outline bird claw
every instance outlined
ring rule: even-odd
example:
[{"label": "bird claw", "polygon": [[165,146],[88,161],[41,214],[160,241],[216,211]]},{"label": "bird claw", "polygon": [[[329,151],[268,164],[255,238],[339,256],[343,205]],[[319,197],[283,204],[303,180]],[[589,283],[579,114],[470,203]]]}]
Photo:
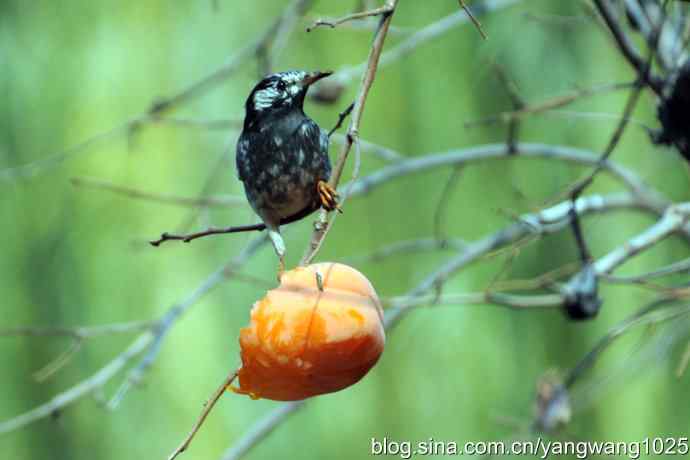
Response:
[{"label": "bird claw", "polygon": [[339,195],[334,188],[330,186],[331,185],[324,181],[319,181],[317,184],[317,189],[321,203],[322,207],[329,212],[335,210],[336,210],[342,214],[342,210],[338,202]]}]

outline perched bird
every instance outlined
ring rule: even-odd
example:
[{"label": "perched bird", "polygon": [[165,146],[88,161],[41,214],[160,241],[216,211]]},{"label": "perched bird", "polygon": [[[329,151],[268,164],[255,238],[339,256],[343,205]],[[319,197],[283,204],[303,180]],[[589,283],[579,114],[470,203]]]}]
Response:
[{"label": "perched bird", "polygon": [[244,126],[236,147],[236,163],[239,179],[243,182],[247,199],[254,210],[264,223],[275,250],[280,260],[279,277],[284,269],[285,245],[280,233],[280,225],[292,222],[305,217],[321,207],[329,211],[339,209],[337,201],[338,195],[328,183],[331,172],[331,166],[328,154],[329,139],[328,134],[303,112],[303,104],[307,91],[311,84],[332,74],[328,72],[287,71],[267,76],[256,85],[246,100]]}]

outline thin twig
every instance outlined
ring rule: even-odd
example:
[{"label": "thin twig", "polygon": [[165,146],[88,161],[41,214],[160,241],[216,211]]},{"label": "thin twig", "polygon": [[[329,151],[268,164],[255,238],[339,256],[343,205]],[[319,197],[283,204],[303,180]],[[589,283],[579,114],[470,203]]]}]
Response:
[{"label": "thin twig", "polygon": [[345,259],[348,263],[356,263],[360,264],[370,262],[380,262],[392,256],[404,255],[408,255],[421,252],[447,250],[460,251],[467,245],[465,241],[457,238],[440,240],[436,237],[398,241],[394,242],[384,246],[364,255],[349,257]]},{"label": "thin twig", "polygon": [[566,106],[581,99],[605,93],[632,88],[636,83],[620,83],[606,84],[593,87],[576,90],[564,95],[558,96],[530,105],[523,104],[522,108],[510,111],[501,112],[496,115],[482,119],[465,122],[463,126],[468,127],[476,125],[495,123],[500,121],[505,122],[511,122],[516,120],[520,120],[527,116],[549,111]]},{"label": "thin twig", "polygon": [[581,378],[584,373],[593,366],[604,351],[617,339],[626,333],[630,328],[641,325],[653,324],[671,320],[690,314],[690,306],[686,305],[673,307],[664,307],[665,304],[677,300],[672,298],[662,298],[643,308],[626,319],[614,327],[603,337],[598,342],[571,370],[564,381],[565,387],[570,387]]},{"label": "thin twig", "polygon": [[[424,27],[392,48],[381,55],[379,63],[379,70],[396,62],[415,51],[422,45],[440,37],[452,30],[456,27],[471,22],[464,10],[459,10]],[[486,0],[477,5],[474,13],[478,18],[484,14],[506,8],[521,2],[523,0]],[[368,60],[357,65],[344,68],[336,72],[330,79],[345,84],[356,78],[366,71]]]},{"label": "thin twig", "polygon": [[174,325],[184,314],[202,298],[218,286],[221,282],[230,278],[267,242],[266,236],[262,235],[251,240],[249,244],[227,264],[214,272],[199,286],[179,303],[172,306],[166,311],[156,323],[154,339],[147,352],[136,366],[132,368],[118,390],[108,403],[108,409],[116,409],[127,393],[132,387],[140,382],[157,357],[160,352],[163,342]]},{"label": "thin twig", "polygon": [[33,373],[33,378],[39,383],[44,382],[68,364],[71,360],[81,349],[84,342],[80,339],[73,339],[68,348],[61,353],[54,359],[42,368]]},{"label": "thin twig", "polygon": [[133,322],[115,323],[92,326],[77,326],[73,327],[59,326],[55,327],[51,326],[47,327],[24,327],[6,328],[0,329],[0,336],[65,336],[80,340],[106,335],[130,333],[149,329],[153,326],[154,322],[150,321],[131,321]]},{"label": "thin twig", "polygon": [[483,29],[481,24],[475,17],[465,3],[464,0],[459,0],[459,4],[473,23],[483,39],[485,40],[488,38]]},{"label": "thin twig", "polygon": [[461,177],[462,165],[457,165],[452,171],[445,184],[435,209],[433,221],[434,235],[439,242],[446,241],[447,238],[443,229],[443,218],[448,207],[452,193],[457,184],[460,177]]},{"label": "thin twig", "polygon": [[[351,196],[355,196],[368,193],[372,187],[381,182],[386,181],[398,176],[422,172],[427,169],[451,165],[455,166],[470,162],[499,158],[510,155],[532,157],[556,158],[570,162],[596,166],[601,164],[603,168],[625,184],[632,191],[642,197],[648,205],[654,208],[661,214],[668,205],[668,201],[646,185],[634,172],[610,162],[599,163],[600,158],[588,151],[564,146],[554,146],[543,144],[517,143],[513,146],[514,153],[504,144],[492,144],[436,154],[433,153],[400,161],[362,178],[352,186]],[[185,242],[211,235],[263,230],[265,226],[261,223],[251,225],[222,228],[212,228],[189,234],[173,234],[165,233],[157,240],[149,241],[152,245],[157,246],[166,241],[177,240]],[[318,231],[322,235],[328,227],[328,222],[324,220]],[[310,253],[315,254],[311,245]],[[316,240],[312,239],[312,243],[317,244]],[[351,186],[347,183],[346,188]]]},{"label": "thin twig", "polygon": [[[503,85],[510,98],[514,111],[520,111],[527,105],[520,94],[517,86],[514,81],[510,79],[503,67],[497,64],[494,68],[500,81]],[[519,122],[520,120],[516,118],[512,118],[508,123],[508,130],[506,142],[510,151],[515,154],[515,145],[518,140],[518,134],[520,125]]]},{"label": "thin twig", "polygon": [[152,331],[147,331],[136,338],[128,348],[90,377],[65,391],[56,395],[49,401],[31,410],[13,418],[0,423],[0,434],[11,432],[36,421],[45,418],[67,406],[86,395],[91,393],[102,387],[113,377],[124,368],[128,362],[146,349],[153,340],[153,335]]},{"label": "thin twig", "polygon": [[354,107],[354,102],[353,102],[343,111],[339,114],[338,119],[336,123],[332,129],[328,132],[328,134],[329,140],[333,134],[341,127],[344,120],[347,116],[349,116],[352,111]]},{"label": "thin twig", "polygon": [[612,153],[618,144],[628,124],[631,115],[639,99],[643,86],[639,83],[633,90],[629,97],[620,120],[613,134],[610,139],[608,144],[601,156],[597,166],[586,177],[570,187],[567,192],[571,196],[578,196],[587,187],[593,182],[596,176],[603,168],[602,166]]},{"label": "thin twig", "polygon": [[[443,266],[426,277],[395,304],[386,310],[384,324],[386,330],[390,332],[405,315],[419,305],[429,302],[433,303],[443,296],[423,297],[429,292],[441,284],[453,274],[496,247],[510,244],[536,228],[545,233],[557,231],[567,225],[571,203],[567,201],[558,205],[535,214],[523,216],[524,221],[530,224],[516,223],[474,243],[468,244],[460,254],[449,259]],[[247,453],[282,423],[286,420],[287,416],[304,407],[308,401],[300,401],[283,405],[271,412],[260,421],[256,423],[227,451],[221,460],[237,460]],[[595,195],[581,198],[576,203],[577,212],[582,214],[606,210],[620,206],[634,206],[636,201],[632,195],[604,197]],[[558,294],[553,296],[542,296],[537,299],[522,298],[529,302],[536,301],[544,307],[552,306],[562,300]],[[525,308],[524,303],[513,297],[506,303],[512,303],[515,308]],[[459,299],[454,300],[470,300],[481,301],[481,298],[467,299]],[[507,300],[498,296],[493,300]],[[482,297],[487,294],[483,292],[476,296]]]},{"label": "thin twig", "polygon": [[222,460],[237,460],[244,457],[250,450],[269,435],[279,425],[305,405],[305,400],[292,402],[284,403],[277,408],[271,411],[264,417],[252,425],[249,430],[222,455]]},{"label": "thin twig", "polygon": [[230,57],[227,62],[214,71],[193,83],[174,95],[154,102],[149,110],[149,114],[159,115],[196,97],[215,87],[224,81],[243,65],[247,58],[260,54],[272,44],[279,30],[287,23],[294,24],[306,11],[312,0],[293,0],[260,37]]},{"label": "thin twig", "polygon": [[452,306],[463,305],[492,305],[506,307],[511,309],[527,311],[535,309],[545,309],[563,306],[563,297],[558,294],[523,295],[492,291],[475,292],[446,294],[439,295],[434,294],[423,296],[403,296],[383,300],[383,305],[389,308],[411,309],[431,305],[436,307],[446,305]]},{"label": "thin twig", "polygon": [[617,276],[609,275],[605,276],[606,280],[612,283],[619,283],[623,284],[628,283],[641,283],[653,279],[667,276],[679,273],[690,272],[690,258],[688,258],[672,264],[640,275],[632,276]]},{"label": "thin twig", "polygon": [[659,96],[662,96],[664,84],[660,78],[648,70],[645,70],[646,66],[644,58],[639,53],[631,39],[626,35],[616,17],[616,15],[608,0],[594,0],[594,4],[601,15],[612,34],[620,51],[627,60],[635,69],[639,75],[644,76],[644,83],[649,85],[652,90]]},{"label": "thin twig", "polygon": [[191,431],[183,441],[171,454],[168,458],[168,460],[174,460],[178,455],[187,450],[194,437],[217,402],[227,389],[237,377],[239,371],[235,370],[230,373],[206,402],[203,410]]},{"label": "thin twig", "polygon": [[28,179],[57,166],[73,156],[83,153],[105,141],[110,140],[121,135],[131,135],[137,131],[145,124],[155,122],[162,118],[163,114],[214,88],[231,76],[243,65],[248,58],[259,55],[262,51],[274,45],[284,46],[285,39],[274,42],[278,33],[287,28],[292,28],[299,18],[305,14],[313,0],[293,0],[264,32],[256,40],[235,53],[229,58],[225,64],[174,94],[168,97],[153,102],[148,110],[127,120],[119,125],[95,135],[76,145],[46,156],[39,160],[19,166],[4,169],[0,171],[0,181],[7,180]]},{"label": "thin twig", "polygon": [[318,19],[310,26],[305,31],[310,32],[320,26],[327,26],[331,28],[334,28],[339,25],[349,21],[362,19],[374,16],[378,16],[385,15],[392,12],[395,7],[391,4],[387,2],[385,5],[371,10],[353,13],[334,20]]},{"label": "thin twig", "polygon": [[230,196],[208,197],[193,198],[181,196],[148,192],[134,188],[128,187],[97,179],[84,177],[73,177],[70,182],[75,186],[80,187],[85,187],[113,192],[114,193],[123,195],[129,198],[140,199],[179,206],[190,207],[230,207],[242,205],[246,204],[246,199],[239,196]]},{"label": "thin twig", "polygon": [[[383,146],[360,138],[359,140],[363,151],[367,152],[386,162],[395,162],[404,159],[405,157],[395,150]],[[342,144],[347,142],[347,136],[336,132],[330,138]]]},{"label": "thin twig", "polygon": [[173,234],[166,232],[162,233],[159,239],[148,241],[152,246],[157,247],[161,244],[167,241],[172,241],[176,240],[188,243],[196,239],[219,234],[226,234],[247,232],[260,231],[264,230],[266,228],[264,223],[256,223],[258,224],[253,224],[220,228],[209,228],[202,231],[185,234]]},{"label": "thin twig", "polygon": [[[389,26],[399,0],[388,0],[384,6],[388,9],[380,18],[379,26],[375,32],[366,70],[363,75],[358,93],[354,103],[350,123],[346,137],[346,141],[342,147],[328,185],[336,189],[339,183],[351,148],[357,139],[362,117],[368,94],[375,78],[379,61]],[[314,258],[330,226],[322,225],[315,229],[311,239],[309,249],[302,259],[301,264],[307,263]]]},{"label": "thin twig", "polygon": [[[623,111],[621,118],[608,144],[603,152],[597,165],[589,175],[569,188],[568,193],[572,199],[576,199],[594,180],[596,176],[603,168],[603,163],[607,161],[619,143],[625,130],[629,124],[629,120],[642,92],[646,84],[650,84],[648,79],[655,54],[656,46],[650,49],[648,58],[641,67],[636,67],[638,71],[637,79]],[[596,2],[597,6],[607,7],[606,0],[601,0]],[[661,31],[658,31],[657,40]],[[609,27],[613,26],[609,23]]]},{"label": "thin twig", "polygon": [[670,206],[659,221],[641,233],[631,238],[622,245],[617,248],[598,260],[595,264],[596,271],[599,273],[609,273],[622,264],[636,255],[653,246],[660,241],[681,230],[690,220],[690,202],[686,202]]},{"label": "thin twig", "polygon": [[[505,144],[493,144],[479,145],[464,149],[453,150],[436,153],[429,153],[400,161],[380,169],[358,180],[352,191],[353,195],[366,194],[383,183],[401,176],[405,176],[409,174],[418,174],[436,168],[485,161],[512,156],[517,157],[555,159],[571,163],[591,166],[599,164],[599,155],[590,151],[566,146],[532,143],[515,143],[516,152],[512,154]],[[604,170],[621,183],[657,213],[662,214],[670,202],[649,186],[634,172],[610,160],[604,163]]]}]

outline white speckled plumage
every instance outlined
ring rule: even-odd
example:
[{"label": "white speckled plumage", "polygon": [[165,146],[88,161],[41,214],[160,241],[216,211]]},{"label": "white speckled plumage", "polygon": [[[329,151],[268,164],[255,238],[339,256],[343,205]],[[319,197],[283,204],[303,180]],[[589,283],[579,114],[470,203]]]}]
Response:
[{"label": "white speckled plumage", "polygon": [[280,237],[279,226],[283,223],[304,217],[320,207],[317,185],[318,181],[328,181],[332,169],[328,155],[328,134],[303,112],[303,101],[310,84],[328,74],[299,71],[288,71],[267,76],[254,87],[245,104],[246,113],[243,131],[237,143],[236,163],[239,178],[243,182],[248,200],[255,211],[265,223],[277,254],[282,258],[286,248]]}]

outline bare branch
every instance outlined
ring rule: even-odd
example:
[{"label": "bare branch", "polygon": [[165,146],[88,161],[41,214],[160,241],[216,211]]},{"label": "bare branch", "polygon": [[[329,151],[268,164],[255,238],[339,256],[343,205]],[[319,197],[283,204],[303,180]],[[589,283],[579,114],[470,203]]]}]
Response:
[{"label": "bare branch", "polygon": [[204,408],[199,418],[188,435],[183,441],[168,458],[168,460],[174,460],[178,455],[187,450],[194,437],[217,402],[227,389],[238,376],[238,370],[231,372],[224,380],[204,405]]},{"label": "bare branch", "polygon": [[343,122],[346,117],[350,115],[354,107],[354,102],[353,102],[342,112],[339,114],[337,123],[334,126],[328,133],[328,134],[329,140],[333,134],[341,127]]},{"label": "bare branch", "polygon": [[146,331],[135,339],[133,343],[124,351],[90,377],[67,390],[55,396],[48,402],[18,416],[0,423],[0,434],[11,432],[36,421],[46,417],[67,406],[86,395],[102,387],[113,377],[124,368],[128,362],[146,349],[153,340],[154,336],[151,331]]},{"label": "bare branch", "polygon": [[246,198],[238,196],[230,196],[206,197],[194,198],[149,192],[143,191],[132,187],[128,187],[97,179],[84,177],[73,177],[70,182],[77,187],[84,187],[103,190],[123,195],[130,198],[153,201],[165,204],[188,207],[232,207],[246,204]]},{"label": "bare branch", "polygon": [[99,336],[115,334],[119,334],[135,332],[149,329],[155,324],[151,321],[132,321],[134,322],[116,323],[93,326],[59,327],[21,327],[0,329],[0,336],[64,336],[71,337],[75,339],[87,339]]},{"label": "bare branch", "polygon": [[300,409],[305,406],[306,400],[284,403],[257,422],[253,424],[250,428],[239,440],[235,441],[232,447],[226,450],[222,457],[222,460],[237,460],[241,458],[246,454],[261,441],[267,437],[273,430],[290,416]]},{"label": "bare branch", "polygon": [[478,120],[466,122],[465,127],[484,124],[494,123],[500,121],[505,122],[509,122],[522,119],[528,116],[563,107],[581,99],[601,94],[625,89],[629,89],[635,85],[633,81],[632,83],[620,83],[606,84],[593,87],[576,90],[564,95],[554,97],[531,105],[527,105],[517,110],[502,112],[496,115]]},{"label": "bare branch", "polygon": [[306,31],[309,32],[320,26],[327,26],[331,28],[334,28],[339,25],[349,21],[362,19],[374,16],[379,16],[388,14],[393,12],[394,6],[388,3],[387,3],[380,7],[366,11],[350,14],[334,20],[319,19],[314,22],[311,26],[307,27]]},{"label": "bare branch", "polygon": [[[515,150],[513,154],[505,144],[492,144],[447,152],[424,155],[397,162],[360,179],[355,183],[348,183],[342,188],[347,189],[352,187],[348,194],[353,197],[368,193],[377,186],[399,176],[421,173],[428,169],[446,166],[455,166],[471,162],[489,160],[511,155],[529,157],[556,158],[564,161],[586,165],[598,165],[599,157],[591,152],[570,147],[541,144],[518,143],[513,146]],[[603,163],[603,168],[641,198],[649,206],[661,214],[669,204],[667,200],[645,184],[634,172],[608,161]],[[149,242],[155,246],[169,240],[189,241],[211,235],[251,231],[262,231],[265,227],[261,224],[235,226],[224,228],[211,228],[199,232],[179,235],[164,233],[159,239]],[[328,221],[324,221],[318,232],[323,233],[328,227]],[[686,231],[690,236],[690,227]]]},{"label": "bare branch", "polygon": [[608,160],[620,141],[625,130],[627,128],[630,117],[639,99],[643,87],[639,79],[638,83],[630,95],[624,109],[623,114],[616,128],[598,162],[594,170],[583,179],[572,186],[567,192],[569,195],[576,198],[587,187],[593,182],[596,176],[603,168],[603,163]]},{"label": "bare branch", "polygon": [[483,39],[487,40],[487,37],[483,29],[481,24],[475,17],[465,3],[464,0],[459,0],[459,3],[461,7],[466,13],[467,15],[475,26],[478,31]]},{"label": "bare branch", "polygon": [[[398,152],[391,149],[360,138],[360,144],[363,150],[376,156],[386,162],[395,162],[406,158]],[[334,132],[330,138],[342,144],[347,142],[347,137],[336,132]]]},{"label": "bare branch", "polygon": [[150,115],[159,115],[181,105],[213,88],[224,81],[238,70],[248,58],[258,55],[271,46],[278,32],[287,25],[294,25],[297,21],[306,11],[313,0],[293,0],[278,17],[259,38],[231,56],[226,63],[214,71],[193,83],[173,96],[156,101],[149,110]]},{"label": "bare branch", "polygon": [[267,240],[264,234],[254,239],[237,255],[227,264],[214,272],[198,287],[178,304],[172,306],[156,323],[154,340],[147,352],[139,363],[131,370],[123,383],[108,404],[109,409],[115,409],[132,386],[137,385],[158,356],[164,340],[177,320],[202,298],[216,287],[223,281],[232,277],[237,270],[246,263]]},{"label": "bare branch", "polygon": [[137,321],[126,323],[116,323],[94,326],[60,327],[23,327],[0,329],[0,336],[35,336],[58,337],[67,337],[71,338],[69,346],[42,368],[33,373],[34,379],[39,382],[44,382],[70,362],[73,357],[80,351],[86,340],[98,336],[129,333],[151,329],[154,323],[150,321]]},{"label": "bare branch", "polygon": [[461,176],[462,166],[460,165],[454,168],[451,173],[445,184],[435,209],[433,222],[434,234],[438,241],[445,241],[447,238],[443,229],[443,219],[449,203],[452,192],[457,184],[459,179]]},{"label": "bare branch", "polygon": [[161,244],[167,241],[172,241],[176,240],[188,243],[194,240],[208,236],[220,234],[226,234],[247,232],[260,231],[264,230],[266,228],[264,223],[260,223],[256,224],[252,224],[239,226],[234,226],[222,228],[209,228],[202,231],[186,234],[180,234],[162,233],[159,239],[148,241],[152,246],[157,247]]},{"label": "bare branch", "polygon": [[[533,157],[549,159],[557,159],[571,163],[586,165],[590,166],[598,164],[599,156],[594,152],[565,146],[531,143],[515,143],[516,151],[513,155],[505,144],[489,144],[413,157],[382,168],[358,180],[351,191],[353,195],[366,194],[376,187],[398,177],[413,174],[418,174],[431,169],[447,166],[455,166],[472,162],[485,161],[511,156],[518,157]],[[610,174],[636,195],[647,206],[653,209],[659,214],[663,213],[670,202],[642,181],[636,173],[611,161],[605,161],[603,170]]]},{"label": "bare branch", "polygon": [[[0,434],[12,431],[49,416],[53,413],[66,407],[81,398],[101,388],[117,374],[132,359],[144,351],[148,350],[138,365],[133,368],[113,399],[109,403],[109,408],[115,408],[123,398],[129,388],[139,381],[158,355],[164,339],[177,320],[205,295],[234,274],[267,240],[263,237],[258,237],[251,241],[244,250],[225,266],[213,273],[194,291],[179,303],[173,306],[156,322],[155,327],[148,328],[133,341],[127,349],[89,378],[79,383],[45,403],[21,415],[0,423]],[[108,325],[101,327],[95,335],[122,329],[120,326]]]},{"label": "bare branch", "polygon": [[460,251],[466,246],[466,241],[459,239],[455,239],[440,240],[436,238],[422,238],[416,239],[399,241],[386,245],[366,255],[356,256],[345,259],[349,262],[356,262],[360,263],[369,262],[380,262],[392,256],[411,254],[416,252],[445,250]]},{"label": "bare branch", "polygon": [[[379,60],[385,40],[398,0],[387,0],[386,5],[388,11],[381,17],[378,28],[375,33],[366,69],[362,77],[359,91],[355,100],[350,123],[346,137],[346,141],[342,146],[340,153],[328,184],[335,189],[338,185],[352,145],[357,142],[359,128],[368,94],[376,75]],[[315,229],[310,244],[310,249],[302,259],[301,264],[309,263],[315,256],[330,226],[323,225]]]},{"label": "bare branch", "polygon": [[39,160],[18,166],[7,168],[0,170],[0,181],[10,181],[20,179],[28,179],[36,176],[61,164],[65,161],[79,154],[84,153],[97,146],[124,134],[129,133],[134,127],[139,125],[146,117],[142,116],[133,118],[117,126],[97,134],[76,145],[49,155]]},{"label": "bare branch", "polygon": [[[421,29],[389,50],[382,54],[379,63],[379,68],[383,68],[395,62],[417,50],[419,46],[438,38],[460,25],[470,22],[469,18],[464,11],[460,10],[445,17]],[[367,61],[358,65],[344,68],[336,72],[331,78],[336,80],[342,84],[346,84],[363,73],[367,67]],[[509,7],[520,2],[522,0],[485,0],[475,11],[476,16],[480,17],[484,14]]]},{"label": "bare branch", "polygon": [[616,17],[616,15],[608,0],[594,0],[594,4],[601,15],[614,38],[618,47],[623,55],[634,68],[640,76],[644,76],[644,83],[648,84],[657,95],[661,96],[663,92],[663,81],[657,76],[647,70],[646,69],[645,59],[641,55],[630,38],[626,35]]},{"label": "bare branch", "polygon": [[432,305],[436,307],[444,305],[496,305],[518,310],[526,310],[541,309],[559,307],[563,305],[563,296],[556,294],[530,295],[522,295],[491,291],[491,292],[458,293],[452,294],[417,296],[409,296],[397,297],[390,299],[383,299],[384,306],[391,308],[409,309]]},{"label": "bare branch", "polygon": [[690,305],[674,306],[667,306],[665,305],[676,300],[672,298],[661,298],[649,305],[644,307],[614,327],[603,337],[599,341],[569,373],[564,382],[566,387],[570,387],[589,369],[595,364],[602,352],[606,349],[617,339],[634,327],[642,325],[654,324],[675,319],[690,314]]},{"label": "bare branch", "polygon": [[595,268],[598,273],[609,273],[626,261],[643,251],[651,247],[660,241],[675,233],[680,231],[690,220],[690,202],[670,206],[659,221],[645,231],[630,239],[627,242],[600,259],[595,264]]},{"label": "bare branch", "polygon": [[[173,95],[154,102],[148,110],[128,120],[117,126],[95,135],[76,145],[58,152],[36,161],[23,165],[0,170],[0,181],[7,180],[27,179],[35,176],[60,164],[71,157],[85,152],[104,142],[124,134],[133,134],[145,123],[170,120],[161,118],[163,114],[185,103],[222,83],[239,69],[246,60],[263,52],[273,45],[284,46],[285,40],[283,32],[294,27],[294,25],[306,12],[313,0],[293,0],[266,31],[253,42],[231,56],[225,64]],[[280,32],[282,39],[278,41],[274,41]]]},{"label": "bare branch", "polygon": [[663,277],[679,273],[690,272],[690,258],[688,258],[661,268],[640,275],[632,276],[623,276],[603,275],[603,278],[612,283],[642,283],[652,279]]},{"label": "bare branch", "polygon": [[[394,304],[385,311],[384,325],[387,331],[391,331],[407,312],[422,304],[437,303],[443,296],[430,296],[426,294],[441,284],[456,272],[499,246],[508,245],[531,232],[549,233],[557,231],[568,225],[568,220],[572,203],[568,200],[558,205],[540,212],[523,216],[522,221],[473,243],[468,244],[458,256],[453,257],[439,269],[428,276],[405,296],[398,299],[399,304]],[[221,459],[226,460],[235,460],[240,458],[255,446],[285,420],[287,416],[304,407],[306,400],[282,405],[253,426]],[[615,195],[604,197],[597,195],[579,198],[576,203],[577,212],[582,215],[591,212],[599,212],[620,207],[641,206],[633,195]],[[555,305],[563,298],[559,295],[549,296],[545,295],[535,298],[512,296],[493,293],[495,300],[517,308],[525,308],[526,303],[533,301],[539,303],[544,308]],[[488,294],[460,294],[454,300],[481,301],[480,297]]]},{"label": "bare branch", "polygon": [[[512,244],[530,234],[544,234],[559,231],[569,224],[570,211],[573,204],[568,200],[550,208],[531,214],[523,215],[518,222],[485,237],[473,243],[469,243],[463,251],[449,260],[426,278],[414,289],[407,296],[414,297],[424,294],[445,283],[451,276],[483,256],[499,248]],[[576,210],[579,216],[584,213],[596,211],[600,212],[613,206],[635,206],[635,200],[628,196],[610,196],[606,198],[596,195],[579,198],[576,203]],[[402,317],[406,309],[399,306],[386,310],[385,323],[388,328],[393,327]]]}]

